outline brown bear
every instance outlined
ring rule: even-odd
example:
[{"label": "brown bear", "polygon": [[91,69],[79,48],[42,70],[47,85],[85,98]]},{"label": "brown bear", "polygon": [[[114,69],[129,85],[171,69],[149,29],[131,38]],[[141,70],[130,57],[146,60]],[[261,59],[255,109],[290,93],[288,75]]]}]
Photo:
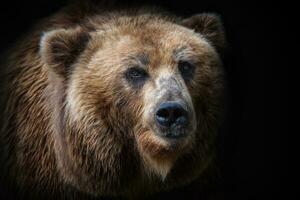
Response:
[{"label": "brown bear", "polygon": [[221,121],[223,103],[223,72],[219,54],[224,45],[224,32],[219,18],[213,14],[198,14],[184,19],[157,8],[139,8],[106,10],[102,7],[96,7],[89,4],[81,5],[76,4],[64,8],[55,14],[41,21],[11,49],[5,58],[5,63],[1,67],[4,71],[1,86],[2,103],[0,148],[2,181],[21,199],[84,199],[110,197],[132,199],[186,185],[196,180],[202,180],[207,172],[214,167],[216,131]]}]

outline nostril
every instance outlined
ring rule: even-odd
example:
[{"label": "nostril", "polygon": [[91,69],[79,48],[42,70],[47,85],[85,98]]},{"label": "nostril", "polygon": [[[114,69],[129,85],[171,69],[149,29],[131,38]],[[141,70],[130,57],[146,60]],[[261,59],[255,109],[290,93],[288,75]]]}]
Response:
[{"label": "nostril", "polygon": [[168,118],[169,116],[169,111],[166,109],[159,109],[157,112],[157,116],[163,118]]},{"label": "nostril", "polygon": [[156,117],[159,124],[163,126],[170,126],[170,114],[168,109],[159,109],[156,114]]},{"label": "nostril", "polygon": [[187,123],[187,117],[183,115],[179,117],[176,119],[176,120],[175,124],[179,126],[185,126]]},{"label": "nostril", "polygon": [[177,108],[173,111],[173,115],[174,119],[176,119],[182,116],[183,116],[184,113],[182,112],[185,111],[181,108]]}]

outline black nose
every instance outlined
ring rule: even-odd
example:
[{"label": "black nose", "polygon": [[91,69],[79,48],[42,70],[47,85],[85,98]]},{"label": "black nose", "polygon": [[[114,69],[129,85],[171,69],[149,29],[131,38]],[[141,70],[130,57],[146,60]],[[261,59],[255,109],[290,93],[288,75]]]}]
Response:
[{"label": "black nose", "polygon": [[173,126],[182,127],[186,126],[188,121],[188,114],[187,112],[179,103],[175,102],[163,102],[159,107],[156,113],[156,117],[157,121],[160,125],[164,127],[169,128]]}]

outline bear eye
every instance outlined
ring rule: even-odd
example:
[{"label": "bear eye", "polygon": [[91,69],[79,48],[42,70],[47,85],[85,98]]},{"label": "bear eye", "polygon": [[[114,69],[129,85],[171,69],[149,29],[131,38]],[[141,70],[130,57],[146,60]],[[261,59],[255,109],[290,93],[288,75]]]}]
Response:
[{"label": "bear eye", "polygon": [[187,61],[179,61],[178,66],[180,72],[183,77],[183,78],[188,80],[192,78],[193,78],[194,73],[195,69],[195,66],[191,63]]},{"label": "bear eye", "polygon": [[143,69],[138,67],[133,67],[129,69],[128,69],[125,74],[126,78],[130,83],[135,84],[140,84],[144,82],[148,76],[147,72]]}]

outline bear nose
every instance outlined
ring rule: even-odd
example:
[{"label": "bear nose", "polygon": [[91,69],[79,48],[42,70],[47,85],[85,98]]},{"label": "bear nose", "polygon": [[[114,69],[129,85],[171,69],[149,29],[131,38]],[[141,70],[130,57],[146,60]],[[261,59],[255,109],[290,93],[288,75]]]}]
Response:
[{"label": "bear nose", "polygon": [[159,124],[160,125],[164,127],[169,128],[173,126],[179,127],[183,127],[187,125],[188,119],[188,113],[179,103],[170,101],[168,102],[161,103],[156,113],[156,119]]}]

